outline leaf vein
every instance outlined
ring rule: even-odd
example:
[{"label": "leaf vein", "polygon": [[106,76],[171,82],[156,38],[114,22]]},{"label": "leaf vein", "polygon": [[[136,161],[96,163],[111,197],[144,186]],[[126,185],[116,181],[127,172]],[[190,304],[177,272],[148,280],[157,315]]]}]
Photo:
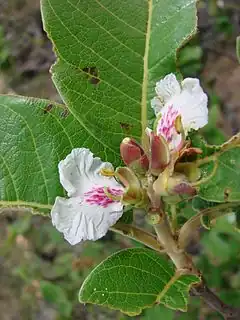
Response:
[{"label": "leaf vein", "polygon": [[93,19],[88,15],[81,10],[69,0],[66,1],[71,5],[79,12],[85,16],[98,26],[101,29],[105,32],[116,41],[121,45],[128,49],[131,52],[142,59],[142,56],[137,52],[136,52],[126,45],[116,37],[113,35],[106,29],[103,26]]},{"label": "leaf vein", "polygon": [[100,55],[94,50],[90,47],[79,41],[78,37],[74,34],[71,31],[63,22],[58,15],[51,4],[50,0],[47,0],[52,11],[55,16],[59,21],[68,33],[75,39],[77,43],[80,43],[86,48],[97,56],[104,61],[110,66],[118,72],[130,80],[135,83],[139,86],[141,86],[141,83],[137,81],[119,69],[111,63],[111,62]]}]

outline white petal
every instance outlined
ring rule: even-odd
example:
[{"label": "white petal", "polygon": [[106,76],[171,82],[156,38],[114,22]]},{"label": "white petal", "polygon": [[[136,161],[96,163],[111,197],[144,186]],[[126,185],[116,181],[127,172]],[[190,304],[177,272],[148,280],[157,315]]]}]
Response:
[{"label": "white petal", "polygon": [[208,122],[208,109],[207,107],[208,99],[207,95],[203,92],[198,79],[190,78],[186,78],[182,83],[182,91],[179,97],[179,101],[175,101],[178,105],[179,111],[182,117],[182,122],[186,133],[191,129],[197,130],[205,126]]},{"label": "white petal", "polygon": [[67,192],[69,197],[82,195],[86,192],[90,190],[94,185],[98,185],[107,187],[118,188],[122,188],[116,181],[113,177],[107,177],[100,174],[102,168],[113,170],[113,166],[109,163],[103,162],[98,158],[94,158],[92,153],[89,149],[81,148],[76,148],[78,149],[73,149],[71,153],[63,160],[58,165],[60,177],[60,181],[62,185]]},{"label": "white petal", "polygon": [[163,107],[163,102],[161,101],[160,100],[158,97],[154,97],[151,101],[151,107],[152,107],[154,111],[156,116],[157,116]]},{"label": "white petal", "polygon": [[82,197],[76,197],[68,199],[57,197],[51,211],[52,223],[58,230],[64,234],[64,237],[72,246],[84,240],[92,240],[94,241],[104,236],[110,227],[116,223],[123,214],[123,205],[119,202],[113,202],[105,208],[100,206],[87,204]]},{"label": "white petal", "polygon": [[163,79],[156,83],[156,87],[155,89],[158,96],[164,103],[165,104],[166,103],[172,98],[176,95],[180,94],[181,90],[181,89],[180,85],[176,78],[176,76],[172,73],[164,77]]}]

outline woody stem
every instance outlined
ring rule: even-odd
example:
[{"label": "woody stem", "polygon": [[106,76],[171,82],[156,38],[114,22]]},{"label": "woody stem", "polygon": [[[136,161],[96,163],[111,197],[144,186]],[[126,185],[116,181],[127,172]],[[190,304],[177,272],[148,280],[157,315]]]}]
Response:
[{"label": "woody stem", "polygon": [[[162,246],[165,252],[171,259],[179,271],[184,270],[190,273],[195,274],[199,276],[200,273],[195,266],[191,258],[185,251],[180,249],[178,245],[177,241],[172,233],[166,214],[159,207],[157,211],[155,207],[154,210],[149,212],[150,218],[152,214],[155,218],[151,220],[157,222],[153,226],[157,235],[158,239]],[[222,314],[225,320],[235,320],[240,319],[240,308],[235,308],[227,305],[216,296],[215,293],[208,288],[203,279],[202,279],[200,283],[192,287],[191,294],[197,296],[201,297],[209,307]],[[156,203],[154,193],[150,196],[154,200],[153,203]],[[155,217],[158,216],[158,218]]]}]

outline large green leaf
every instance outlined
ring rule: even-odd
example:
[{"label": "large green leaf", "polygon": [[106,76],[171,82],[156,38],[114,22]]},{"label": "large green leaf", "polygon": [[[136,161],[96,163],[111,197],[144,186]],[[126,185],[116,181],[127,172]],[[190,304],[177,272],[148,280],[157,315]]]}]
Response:
[{"label": "large green leaf", "polygon": [[[55,105],[46,100],[31,99],[18,96],[0,96],[1,121],[0,122],[0,158],[1,162],[0,179],[0,206],[30,206],[38,210],[45,210],[49,211],[56,195],[63,195],[63,190],[59,181],[57,165],[60,160],[66,156],[72,148],[79,146],[79,142],[82,138],[82,132],[77,130],[77,121],[71,114],[63,118],[64,107],[60,105]],[[86,146],[84,140],[81,145]]]},{"label": "large green leaf", "polygon": [[205,158],[203,164],[200,168],[202,172],[202,179],[198,195],[202,198],[208,201],[215,202],[229,202],[240,201],[240,135],[238,134],[232,138],[227,142],[221,146],[220,150],[210,156]]},{"label": "large green leaf", "polygon": [[150,307],[156,303],[161,303],[170,308],[186,311],[187,307],[187,302],[188,292],[191,285],[198,282],[199,278],[193,275],[175,275],[174,269],[173,265],[168,262],[155,252],[148,249],[138,248],[123,250],[113,255],[104,261],[93,270],[84,282],[80,291],[79,296],[80,301],[84,303],[92,303],[101,305],[120,310],[130,315],[136,315],[141,313],[142,309]]},{"label": "large green leaf", "polygon": [[94,153],[99,153],[99,149],[105,153],[105,159],[116,162],[120,142],[124,135],[130,135],[139,139],[141,135],[141,125],[144,130],[147,122],[147,107],[154,94],[154,87],[157,80],[167,73],[176,71],[175,60],[176,50],[185,39],[196,30],[196,0],[148,0],[123,0],[119,1],[103,0],[42,0],[42,11],[44,27],[53,43],[58,60],[52,69],[53,80],[61,95],[74,117],[78,122],[78,128],[88,140],[88,144]]}]

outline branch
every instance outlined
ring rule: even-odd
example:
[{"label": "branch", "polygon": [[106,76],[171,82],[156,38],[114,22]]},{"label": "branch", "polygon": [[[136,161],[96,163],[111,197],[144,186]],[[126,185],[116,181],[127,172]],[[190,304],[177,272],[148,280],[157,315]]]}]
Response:
[{"label": "branch", "polygon": [[222,314],[225,320],[236,320],[240,319],[240,308],[235,308],[228,305],[227,305],[216,296],[215,293],[210,290],[206,285],[203,279],[202,282],[196,286],[192,287],[191,292],[192,295],[201,297],[208,306]]}]

